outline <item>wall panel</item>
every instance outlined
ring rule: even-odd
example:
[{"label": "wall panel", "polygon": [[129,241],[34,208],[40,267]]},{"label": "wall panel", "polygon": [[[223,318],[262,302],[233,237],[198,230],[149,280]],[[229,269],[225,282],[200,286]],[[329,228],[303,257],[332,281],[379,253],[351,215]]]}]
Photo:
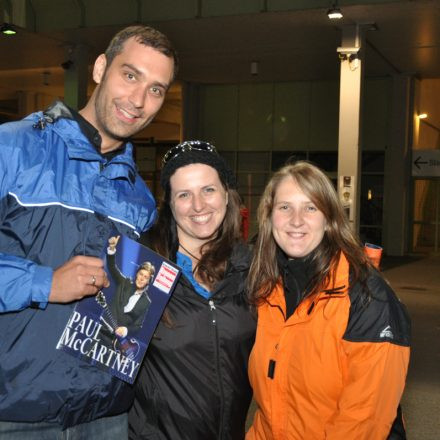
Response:
[{"label": "wall panel", "polygon": [[272,148],[273,126],[273,83],[263,83],[261,84],[246,84],[240,86],[239,104],[238,145],[240,150],[267,150]]}]

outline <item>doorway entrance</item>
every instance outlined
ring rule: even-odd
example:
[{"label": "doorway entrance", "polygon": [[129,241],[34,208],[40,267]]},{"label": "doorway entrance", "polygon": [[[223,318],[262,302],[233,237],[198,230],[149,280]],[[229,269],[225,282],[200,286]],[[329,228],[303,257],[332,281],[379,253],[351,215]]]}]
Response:
[{"label": "doorway entrance", "polygon": [[415,179],[413,182],[413,213],[412,236],[412,251],[416,253],[439,254],[440,246],[440,178],[432,178],[430,179]]}]

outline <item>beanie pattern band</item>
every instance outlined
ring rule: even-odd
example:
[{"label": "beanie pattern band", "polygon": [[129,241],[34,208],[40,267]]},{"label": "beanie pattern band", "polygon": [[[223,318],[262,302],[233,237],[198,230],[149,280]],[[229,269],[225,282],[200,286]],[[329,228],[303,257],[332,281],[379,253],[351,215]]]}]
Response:
[{"label": "beanie pattern band", "polygon": [[[210,166],[217,171],[222,182],[226,184],[228,188],[235,189],[236,185],[235,177],[227,163],[216,151],[215,147],[207,143],[199,141],[187,141],[170,149],[164,156],[164,165],[161,172],[160,184],[164,190],[168,187],[171,176],[180,168],[192,164],[200,163]],[[203,149],[199,148],[202,144]]]}]

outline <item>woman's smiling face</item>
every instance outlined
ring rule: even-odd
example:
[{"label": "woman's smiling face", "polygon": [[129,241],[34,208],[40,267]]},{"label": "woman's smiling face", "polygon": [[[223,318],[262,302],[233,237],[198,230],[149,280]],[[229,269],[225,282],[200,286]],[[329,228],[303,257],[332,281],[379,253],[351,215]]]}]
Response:
[{"label": "woman's smiling face", "polygon": [[309,255],[321,242],[324,235],[327,223],[324,215],[301,189],[293,178],[287,177],[281,181],[276,189],[275,194],[271,218],[272,222],[272,233],[275,240],[278,245],[286,254],[289,258],[299,258]]},{"label": "woman's smiling face", "polygon": [[170,183],[171,192],[170,205],[177,227],[179,242],[193,249],[201,246],[215,236],[225,217],[228,200],[228,195],[220,180],[217,170],[207,165],[198,163],[184,166],[180,168],[171,176]]}]

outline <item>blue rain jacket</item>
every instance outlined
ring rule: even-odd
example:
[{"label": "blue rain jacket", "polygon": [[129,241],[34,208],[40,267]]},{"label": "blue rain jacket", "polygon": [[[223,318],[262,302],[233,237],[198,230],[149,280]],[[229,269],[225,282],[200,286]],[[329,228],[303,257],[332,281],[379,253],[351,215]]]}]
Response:
[{"label": "blue rain jacket", "polygon": [[[153,223],[156,213],[154,198],[137,172],[133,161],[131,144],[127,144],[122,152],[108,161],[100,155],[83,134],[75,120],[63,117],[53,119],[39,111],[18,122],[0,125],[0,421],[54,422],[66,427],[126,411],[132,402],[131,388],[120,380],[57,349],[56,345],[76,303],[54,304],[48,303],[53,271],[75,255],[101,256],[110,232],[115,228],[122,234],[135,238]],[[64,116],[70,112],[62,103],[57,103],[58,108]]]}]

